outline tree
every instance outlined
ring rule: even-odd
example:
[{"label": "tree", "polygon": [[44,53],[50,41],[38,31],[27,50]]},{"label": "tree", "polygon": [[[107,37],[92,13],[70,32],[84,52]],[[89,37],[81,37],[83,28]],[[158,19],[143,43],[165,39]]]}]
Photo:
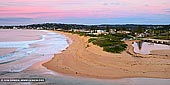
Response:
[{"label": "tree", "polygon": [[170,25],[166,28],[168,28],[168,40],[170,40]]},{"label": "tree", "polygon": [[125,31],[127,30],[126,27],[122,27],[122,30]]},{"label": "tree", "polygon": [[158,39],[160,33],[159,30],[155,30],[155,33]]},{"label": "tree", "polygon": [[[168,40],[170,40],[170,36],[169,38],[170,34],[170,30],[169,28],[167,32],[169,33],[167,33],[168,37]],[[170,26],[169,27],[170,29]]]},{"label": "tree", "polygon": [[109,26],[106,27],[106,32],[109,32],[110,30]]},{"label": "tree", "polygon": [[137,33],[142,33],[143,31],[142,26],[138,26]]}]

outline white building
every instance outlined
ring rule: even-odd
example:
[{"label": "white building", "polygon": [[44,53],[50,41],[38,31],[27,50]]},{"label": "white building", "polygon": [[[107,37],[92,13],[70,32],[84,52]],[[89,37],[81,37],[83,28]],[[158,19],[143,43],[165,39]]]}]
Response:
[{"label": "white building", "polygon": [[132,33],[129,31],[117,31],[117,33],[126,34]]}]

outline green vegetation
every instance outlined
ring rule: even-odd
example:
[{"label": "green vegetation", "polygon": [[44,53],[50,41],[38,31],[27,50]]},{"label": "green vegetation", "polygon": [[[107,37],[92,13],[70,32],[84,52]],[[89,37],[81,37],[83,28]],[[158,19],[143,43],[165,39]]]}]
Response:
[{"label": "green vegetation", "polygon": [[154,35],[152,36],[151,37],[151,38],[158,39],[166,40],[170,40],[170,31],[168,30],[164,30],[158,29],[160,30],[153,30]]},{"label": "green vegetation", "polygon": [[97,45],[104,48],[103,49],[103,50],[109,52],[115,53],[119,53],[125,50],[127,46],[123,41],[120,41],[120,40],[122,37],[122,35],[118,34],[114,35],[108,34],[110,35],[100,35],[96,38],[90,38],[89,40],[89,44],[91,42],[95,45]]},{"label": "green vegetation", "polygon": [[170,40],[170,37],[168,36],[155,36],[151,38],[157,39],[166,40]]},{"label": "green vegetation", "polygon": [[142,26],[138,26],[137,31],[137,33],[143,33],[143,31]]},{"label": "green vegetation", "polygon": [[[79,34],[81,36],[89,36],[94,38],[90,38],[88,41],[90,43],[94,43],[92,44],[97,45],[103,48],[104,51],[114,53],[120,53],[126,49],[127,45],[122,41],[120,41],[124,38],[132,38],[128,35],[122,34],[108,34],[106,35],[102,34],[98,35],[90,34],[84,32],[80,32],[66,31],[67,32],[74,34]],[[87,47],[89,47],[88,45]]]}]

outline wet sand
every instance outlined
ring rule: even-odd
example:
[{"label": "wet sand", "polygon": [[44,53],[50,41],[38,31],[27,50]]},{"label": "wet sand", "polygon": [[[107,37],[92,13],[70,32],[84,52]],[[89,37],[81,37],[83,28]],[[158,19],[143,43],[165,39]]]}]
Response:
[{"label": "wet sand", "polygon": [[0,48],[0,56],[7,54],[8,54],[15,51],[17,49],[15,48]]},{"label": "wet sand", "polygon": [[170,56],[170,51],[168,50],[155,50],[150,52],[152,53],[150,54],[160,55],[160,54],[168,56]]},{"label": "wet sand", "polygon": [[[140,77],[155,78],[165,78],[169,79],[170,77],[170,55],[164,55],[159,51],[157,52],[160,52],[160,55],[153,55],[155,54],[148,55],[138,54],[134,53],[132,43],[133,41],[126,41],[126,44],[128,44],[128,49],[120,54],[116,54],[105,52],[99,47],[88,42],[89,37],[77,36],[79,35],[73,34],[60,32],[56,32],[62,34],[72,39],[72,43],[67,50],[64,51],[60,54],[56,54],[54,58],[51,60],[43,64],[43,66],[44,66],[51,70],[61,73],[69,75],[79,76],[88,77],[107,79],[126,78]],[[165,50],[169,53],[170,51],[170,50]]]}]

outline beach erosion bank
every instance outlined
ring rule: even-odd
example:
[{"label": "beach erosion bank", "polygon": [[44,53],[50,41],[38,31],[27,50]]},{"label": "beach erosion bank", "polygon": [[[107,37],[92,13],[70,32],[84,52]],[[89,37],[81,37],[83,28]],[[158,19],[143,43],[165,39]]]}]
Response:
[{"label": "beach erosion bank", "polygon": [[[92,44],[93,43],[88,43],[88,41],[89,37],[80,36],[76,34],[67,33],[63,32],[58,32],[57,30],[57,33],[62,34],[71,39],[72,40],[72,44],[64,51],[60,54],[55,54],[55,55],[52,60],[49,61],[43,64],[46,68],[57,72],[69,75],[80,76],[105,79],[129,78],[139,77],[154,78],[164,78],[169,79],[170,77],[170,56],[169,54],[165,55],[159,55],[163,51],[157,51],[157,55],[148,55],[136,54],[134,53],[132,45],[131,45],[133,41],[128,41],[124,42],[129,45],[128,46],[127,50],[122,52],[121,54],[116,54],[105,52],[102,48]],[[170,53],[170,50],[166,50],[166,53]]]}]

